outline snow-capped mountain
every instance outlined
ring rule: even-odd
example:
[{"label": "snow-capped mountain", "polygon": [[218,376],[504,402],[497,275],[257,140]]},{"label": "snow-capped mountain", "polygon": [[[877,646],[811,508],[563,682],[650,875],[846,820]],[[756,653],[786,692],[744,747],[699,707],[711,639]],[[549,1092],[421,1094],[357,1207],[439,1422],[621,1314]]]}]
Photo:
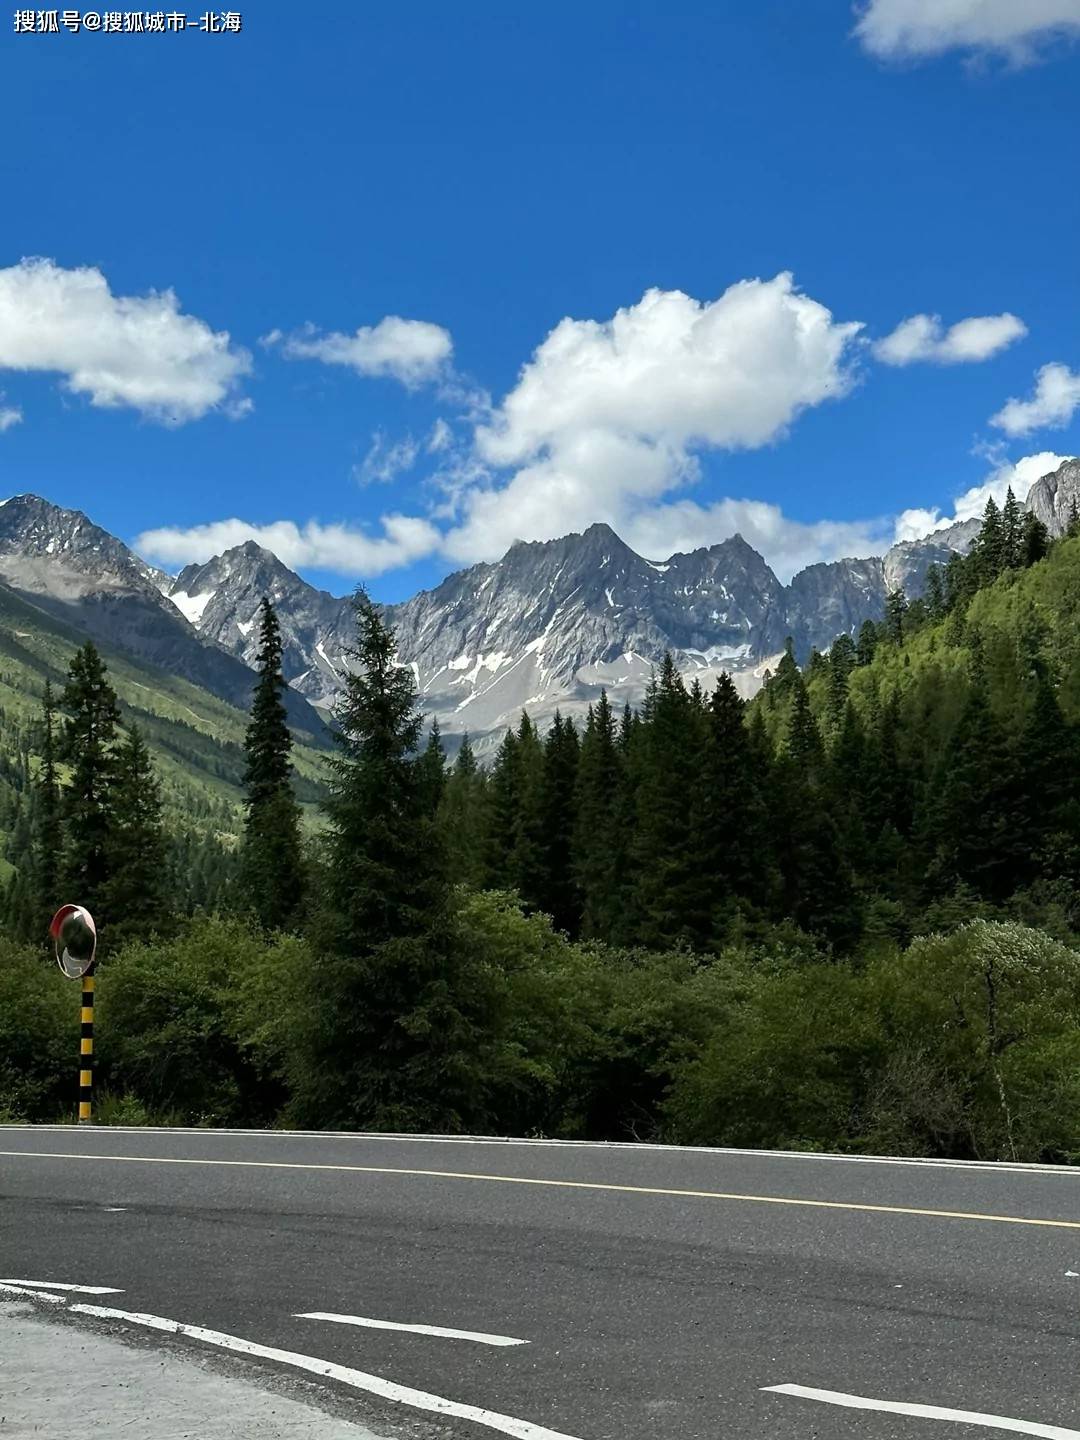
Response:
[{"label": "snow-capped mountain", "polygon": [[[921,594],[928,568],[968,549],[980,525],[973,519],[894,546],[880,557],[810,565],[784,586],[762,558],[741,536],[662,560],[642,558],[603,523],[550,542],[517,543],[497,562],[474,565],[385,612],[397,635],[400,661],[413,669],[425,709],[450,737],[468,730],[484,749],[526,708],[542,726],[556,710],[579,715],[604,687],[615,704],[640,702],[654,668],[666,650],[708,687],[726,669],[744,694],[753,693],[791,635],[800,660],[883,614],[886,595],[895,587]],[[263,595],[272,599],[282,627],[285,672],[293,689],[294,723],[309,730],[314,722],[309,702],[327,712],[339,692],[354,634],[351,601],[313,587],[252,541],[172,577],[156,570],[79,512],[64,510],[30,495],[0,503],[0,580],[66,617],[95,637],[173,670],[236,704],[247,705],[258,646],[258,608]],[[1080,461],[1069,461],[1034,485],[1026,502],[1056,535],[1064,529],[1080,496]]]},{"label": "snow-capped mountain", "polygon": [[[884,557],[811,565],[784,587],[761,556],[739,534],[716,545],[658,560],[645,559],[629,548],[608,525],[546,542],[518,542],[497,562],[476,565],[386,611],[397,636],[400,660],[413,669],[424,707],[450,736],[468,730],[484,749],[526,708],[542,726],[556,711],[580,715],[604,687],[615,705],[639,702],[663,652],[671,649],[680,667],[709,686],[726,669],[744,694],[752,694],[791,636],[801,658],[882,613],[888,588],[903,582],[917,594],[929,565],[971,542],[962,526],[895,548]],[[258,601],[269,595],[282,625],[285,673],[291,684],[319,706],[333,707],[355,630],[350,602],[311,587],[269,552],[250,542],[180,574],[167,593],[195,627],[251,664],[256,659]]]},{"label": "snow-capped mountain", "polygon": [[[0,503],[0,582],[75,626],[100,643],[120,649],[189,680],[234,705],[247,709],[252,691],[252,674],[236,654],[198,632],[163,593],[173,587],[173,578],[149,566],[120,541],[87,518],[82,512],[64,509],[33,495],[19,495]],[[323,722],[299,694],[290,699],[290,719],[298,728],[317,734],[324,729]]]}]

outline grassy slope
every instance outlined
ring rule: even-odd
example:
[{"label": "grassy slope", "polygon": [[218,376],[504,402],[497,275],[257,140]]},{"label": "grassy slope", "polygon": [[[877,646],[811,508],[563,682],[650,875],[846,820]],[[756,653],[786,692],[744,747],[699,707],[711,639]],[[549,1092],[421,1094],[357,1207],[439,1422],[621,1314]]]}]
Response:
[{"label": "grassy slope", "polygon": [[[143,732],[154,755],[171,820],[234,834],[241,815],[242,746],[247,715],[190,683],[108,647],[100,647],[127,721],[134,721]],[[0,742],[10,747],[16,726],[31,722],[40,714],[41,696],[47,679],[59,693],[64,684],[68,661],[86,637],[7,589],[0,586],[0,729]],[[299,796],[312,816],[325,763],[323,754],[309,745],[297,745],[294,750]]]}]

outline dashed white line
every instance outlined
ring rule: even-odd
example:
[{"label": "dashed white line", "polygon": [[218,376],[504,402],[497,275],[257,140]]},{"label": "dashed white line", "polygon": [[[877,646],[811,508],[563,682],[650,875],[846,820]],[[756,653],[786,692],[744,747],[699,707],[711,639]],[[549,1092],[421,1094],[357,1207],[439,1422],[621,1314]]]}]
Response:
[{"label": "dashed white line", "polygon": [[880,1400],[794,1384],[761,1387],[764,1391],[788,1395],[843,1407],[921,1418],[942,1420],[1041,1437],[1041,1440],[1080,1440],[1080,1431],[1059,1426],[983,1413],[925,1404]]},{"label": "dashed white line", "polygon": [[149,1314],[81,1303],[70,1306],[72,1312],[128,1323],[199,1341],[232,1352],[292,1367],[408,1407],[439,1415],[466,1420],[509,1436],[514,1440],[581,1440],[574,1436],[479,1407],[451,1400],[396,1383],[379,1376],[331,1363],[320,1358],[264,1346],[239,1337]]},{"label": "dashed white line", "polygon": [[530,1342],[518,1338],[428,1325],[393,1322],[365,1317],[326,1312],[304,1312],[296,1314],[294,1318],[317,1320],[381,1330],[399,1331],[437,1337],[470,1341],[500,1347],[520,1346]]},{"label": "dashed white line", "polygon": [[123,1290],[114,1287],[94,1286],[87,1286],[69,1283],[38,1281],[18,1279],[0,1280],[1,1285],[10,1286],[27,1287],[37,1290],[68,1292],[92,1295],[99,1295],[122,1294]]}]

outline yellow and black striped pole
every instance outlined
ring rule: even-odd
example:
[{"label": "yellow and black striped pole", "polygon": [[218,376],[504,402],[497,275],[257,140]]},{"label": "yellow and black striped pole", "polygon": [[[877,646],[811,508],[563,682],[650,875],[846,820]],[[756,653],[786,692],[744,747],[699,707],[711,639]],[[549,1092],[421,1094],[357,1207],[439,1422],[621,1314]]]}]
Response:
[{"label": "yellow and black striped pole", "polygon": [[82,977],[80,1059],[78,1124],[92,1124],[92,1094],[93,1072],[95,979],[92,968]]},{"label": "yellow and black striped pole", "polygon": [[48,931],[54,942],[57,961],[62,973],[69,979],[81,979],[79,1087],[78,1124],[92,1124],[92,1104],[95,982],[94,975],[97,940],[96,925],[89,911],[80,905],[68,904],[61,907],[53,917]]}]

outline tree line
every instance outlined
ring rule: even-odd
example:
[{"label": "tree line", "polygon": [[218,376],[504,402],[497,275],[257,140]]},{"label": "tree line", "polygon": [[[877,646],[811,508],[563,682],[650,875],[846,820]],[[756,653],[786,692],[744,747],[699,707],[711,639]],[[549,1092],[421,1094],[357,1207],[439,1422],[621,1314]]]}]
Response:
[{"label": "tree line", "polygon": [[[256,689],[245,745],[246,817],[229,901],[155,940],[148,924],[125,936],[118,898],[132,915],[149,897],[111,816],[153,817],[153,773],[119,761],[133,741],[109,728],[106,687],[82,651],[57,710],[58,865],[81,884],[97,883],[111,947],[101,991],[102,1071],[119,1116],[394,1129],[424,1128],[1068,1159],[1080,1152],[1078,904],[1080,659],[1080,543],[1047,539],[1008,502],[988,509],[979,543],[914,602],[891,596],[884,619],[798,666],[791,648],[749,705],[726,676],[707,694],[665,657],[642,705],[616,715],[602,693],[580,727],[559,715],[544,735],[525,714],[485,770],[466,741],[448,766],[437,726],[425,731],[411,670],[396,663],[394,637],[363,592],[355,598],[356,641],[339,708],[321,829],[305,833],[293,789],[277,618],[264,603]],[[7,1105],[22,1114],[47,1112],[60,1084],[47,1061],[8,1059]],[[14,996],[11,1012],[47,1029],[32,1053],[51,1056],[49,1004]]]}]

